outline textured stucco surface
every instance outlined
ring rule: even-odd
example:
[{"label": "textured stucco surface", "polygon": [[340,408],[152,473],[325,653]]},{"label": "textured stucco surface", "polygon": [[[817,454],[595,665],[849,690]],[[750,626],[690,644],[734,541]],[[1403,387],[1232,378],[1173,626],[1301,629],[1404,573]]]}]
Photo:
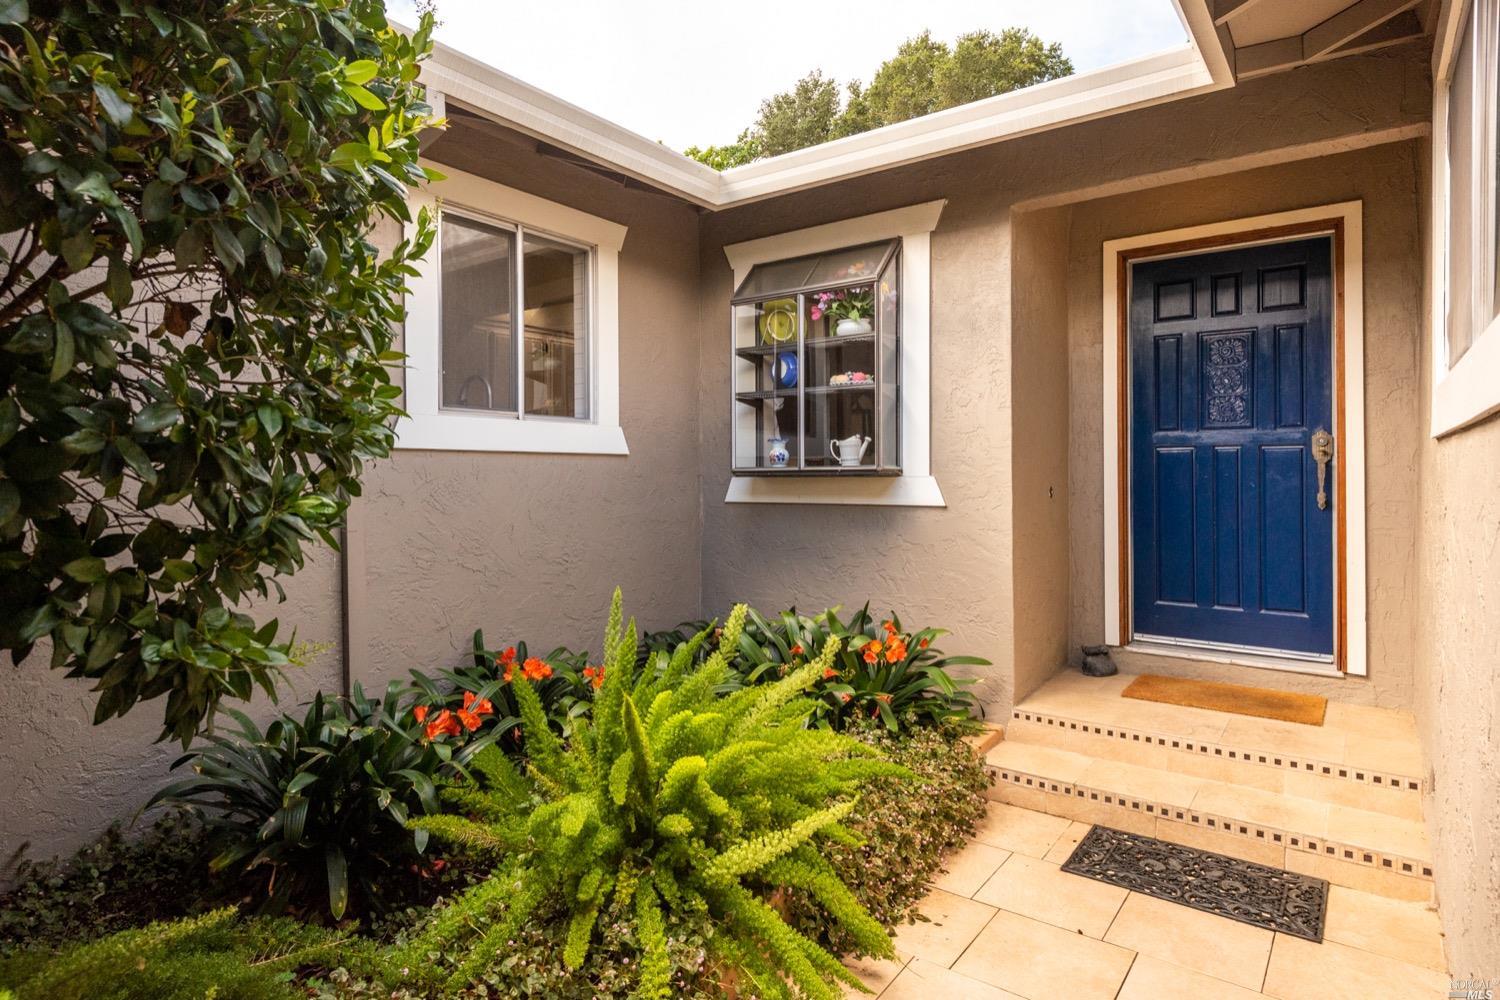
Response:
[{"label": "textured stucco surface", "polygon": [[[1434,850],[1436,888],[1449,968],[1455,977],[1500,979],[1500,827],[1496,820],[1496,804],[1500,802],[1500,771],[1494,766],[1500,741],[1500,682],[1497,678],[1497,656],[1500,652],[1500,414],[1438,440],[1426,435],[1432,390],[1432,341],[1429,324],[1423,337],[1420,374],[1420,511],[1416,570],[1418,582],[1417,620],[1421,623],[1415,634],[1415,711],[1428,765],[1429,791],[1423,806]],[[1424,187],[1422,205],[1428,206],[1430,189]],[[1423,178],[1431,176],[1424,161]]]},{"label": "textured stucco surface", "polygon": [[[1248,197],[1212,199],[1214,188],[1235,189],[1218,164],[1279,150],[1331,147],[1369,133],[1421,125],[1428,116],[1430,89],[1421,48],[1404,47],[1246,82],[1232,90],[1044,133],[706,216],[701,229],[703,597],[710,612],[741,599],[770,607],[794,599],[803,609],[870,598],[880,607],[893,603],[910,621],[931,620],[954,630],[945,646],[989,658],[980,691],[992,718],[1003,718],[1016,698],[1060,666],[1061,647],[1041,634],[1060,593],[1068,593],[1077,620],[1077,582],[1089,557],[1078,545],[1092,528],[1073,517],[1088,504],[1067,482],[1046,502],[1038,491],[1060,478],[1047,444],[1060,442],[1058,399],[1043,388],[1062,384],[1051,355],[1031,349],[1055,336],[1049,324],[1081,294],[1070,249],[1066,278],[1043,246],[1018,265],[1031,226],[1060,238],[1061,216],[1014,209],[1069,201],[1070,192],[1141,188],[1137,206],[1149,206],[1201,174],[1197,212],[1220,209],[1227,218],[1245,214]],[[932,240],[932,469],[948,501],[945,509],[725,504],[729,445],[724,393],[729,371],[722,327],[731,281],[723,245],[938,198],[949,201]],[[1340,186],[1324,160],[1306,160],[1290,178],[1318,181],[1309,197],[1283,187],[1253,196],[1282,208],[1319,203]],[[1140,232],[1199,220],[1163,198]],[[1097,415],[1098,401],[1070,385],[1069,421]],[[1416,254],[1413,196],[1409,190],[1384,225],[1405,211],[1409,255]],[[1067,382],[1080,376],[1079,346],[1070,311]],[[1408,328],[1405,353],[1374,363],[1409,372],[1416,349]],[[1403,518],[1409,554],[1411,492],[1387,523],[1396,534]],[[1418,262],[1413,255],[1408,268],[1388,270],[1390,279],[1416,288]],[[1066,449],[1068,478],[1081,471],[1075,443]],[[1070,648],[1087,630],[1071,626]],[[1371,186],[1372,194],[1389,193],[1394,183]],[[1087,280],[1098,296],[1097,264]],[[1049,298],[1054,316],[1037,320]],[[1371,319],[1395,327],[1398,317]],[[1067,545],[1046,535],[1063,531]]]},{"label": "textured stucco surface", "polygon": [[1352,200],[1363,201],[1365,371],[1369,676],[1342,680],[1121,652],[1115,658],[1126,669],[1234,681],[1318,693],[1345,701],[1409,708],[1412,698],[1412,645],[1416,610],[1415,531],[1417,512],[1417,456],[1421,435],[1416,378],[1422,318],[1416,142],[1403,142],[1073,205],[1069,240],[1070,480],[1072,606],[1070,654],[1076,664],[1081,644],[1103,641],[1102,364],[1102,243],[1107,240],[1223,220]]}]

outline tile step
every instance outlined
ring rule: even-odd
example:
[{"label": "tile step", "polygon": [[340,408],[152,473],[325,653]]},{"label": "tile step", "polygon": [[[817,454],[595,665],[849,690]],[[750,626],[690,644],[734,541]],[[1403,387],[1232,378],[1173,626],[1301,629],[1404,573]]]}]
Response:
[{"label": "tile step", "polygon": [[1188,774],[1108,760],[1056,748],[1006,740],[988,752],[986,762],[997,781],[990,794],[1000,801],[1082,821],[1101,823],[1315,875],[1356,888],[1407,898],[1427,898],[1431,894],[1432,856],[1423,824],[1409,819]]}]

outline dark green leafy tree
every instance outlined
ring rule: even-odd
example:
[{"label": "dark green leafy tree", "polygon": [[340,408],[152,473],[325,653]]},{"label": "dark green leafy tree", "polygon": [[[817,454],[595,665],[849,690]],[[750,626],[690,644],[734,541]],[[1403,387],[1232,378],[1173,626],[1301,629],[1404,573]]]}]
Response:
[{"label": "dark green leafy tree", "polygon": [[431,113],[415,80],[429,46],[430,15],[410,37],[389,29],[380,0],[30,0],[0,0],[0,546],[0,645],[22,662],[38,642],[50,638],[52,664],[97,690],[96,722],[123,714],[140,701],[165,697],[163,736],[189,740],[223,697],[247,698],[257,683],[269,691],[294,649],[274,620],[259,625],[238,608],[282,592],[276,578],[299,570],[308,542],[330,542],[367,461],[388,454],[399,392],[386,373],[405,280],[432,240],[430,219],[389,253],[379,254],[370,236],[379,219],[408,220],[405,186],[423,181],[417,136]]},{"label": "dark green leafy tree", "polygon": [[846,97],[841,101],[837,82],[814,70],[793,87],[762,102],[756,121],[733,145],[689,148],[685,153],[719,170],[815,145],[1070,75],[1074,69],[1058,43],[1047,44],[1025,28],[1005,28],[999,35],[983,30],[960,35],[952,48],[926,31],[902,43],[895,56],[883,63],[866,86],[856,79],[848,84]]}]

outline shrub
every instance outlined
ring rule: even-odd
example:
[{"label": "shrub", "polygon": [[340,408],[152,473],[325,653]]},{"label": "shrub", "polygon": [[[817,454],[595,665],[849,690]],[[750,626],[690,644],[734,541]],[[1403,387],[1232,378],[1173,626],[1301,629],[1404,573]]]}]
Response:
[{"label": "shrub", "polygon": [[196,776],[166,787],[153,798],[201,810],[222,848],[212,862],[213,869],[263,880],[262,911],[316,907],[321,898],[334,919],[342,918],[353,896],[357,905],[378,908],[411,887],[412,869],[427,847],[427,831],[405,828],[412,816],[438,811],[437,782],[465,773],[465,764],[490,742],[482,737],[457,749],[425,739],[424,727],[399,700],[399,686],[392,683],[384,699],[368,699],[358,687],[350,700],[316,695],[302,720],[283,714],[263,732],[244,714],[230,711],[240,730],[228,736],[213,736],[173,765],[191,764]]},{"label": "shrub", "polygon": [[173,809],[157,819],[141,837],[129,838],[117,823],[97,840],[65,860],[23,861],[16,867],[11,887],[0,899],[0,957],[23,947],[55,947],[64,943],[92,940],[112,932],[209,908],[214,900],[223,899],[223,887],[206,878],[210,855],[203,827],[191,813]]},{"label": "shrub", "polygon": [[718,701],[711,692],[728,671],[724,653],[735,648],[747,609],[738,606],[725,623],[719,651],[695,671],[690,662],[709,634],[704,631],[636,674],[636,623],[621,629],[620,594],[616,592],[605,637],[605,673],[591,725],[580,724],[566,747],[551,732],[535,692],[522,676],[513,681],[530,755],[523,773],[495,749],[474,758],[483,786],[459,786],[446,793],[457,814],[417,818],[413,825],[496,858],[494,873],[447,908],[393,958],[392,978],[467,984],[509,953],[508,941],[527,922],[556,906],[566,917],[563,964],[576,970],[588,957],[601,911],[628,914],[640,954],[638,997],[666,997],[672,981],[666,929],[668,915],[708,914],[716,929],[707,946],[716,964],[743,971],[766,996],[788,995],[788,981],[806,997],[833,998],[832,982],[859,983],[835,957],[789,926],[765,897],[791,888],[809,894],[865,953],[891,956],[890,938],[853,897],[821,852],[827,841],[854,839],[840,823],[854,808],[858,786],[875,777],[905,774],[853,739],[803,726],[812,704],[800,696],[836,656],[839,640],[831,640],[821,655],[774,684],[744,690]]},{"label": "shrub", "polygon": [[416,80],[432,24],[428,16],[411,36],[388,27],[382,0],[241,0],[234,5],[93,0],[0,3],[0,234],[0,545],[0,644],[20,663],[42,637],[51,637],[52,663],[96,691],[95,721],[122,715],[140,701],[165,697],[162,735],[188,742],[223,698],[247,698],[256,683],[270,690],[291,649],[273,620],[259,625],[233,608],[246,598],[267,596],[303,565],[305,543],[331,540],[368,461],[389,454],[400,393],[387,372],[406,279],[432,240],[431,220],[420,218],[414,236],[382,255],[368,238],[378,219],[407,220],[406,185],[424,182],[417,136],[431,116]]},{"label": "shrub", "polygon": [[[889,929],[909,920],[943,868],[944,857],[963,847],[984,816],[988,803],[985,792],[991,781],[983,763],[962,738],[963,730],[952,726],[920,727],[893,734],[870,719],[852,725],[848,732],[914,774],[911,780],[876,779],[867,786],[846,825],[861,839],[858,844],[833,843],[826,848],[829,861],[874,918]],[[824,919],[817,908],[799,900],[793,909],[800,928],[827,941],[831,950],[847,953],[857,944]]]},{"label": "shrub", "polygon": [[[839,620],[836,607],[810,618],[789,610],[770,620],[751,610],[729,663],[737,679],[745,685],[773,682],[807,661],[808,651],[823,648],[830,638],[838,638],[843,646],[828,673],[816,680],[809,693],[817,700],[816,722],[841,730],[853,719],[878,718],[892,733],[913,725],[936,725],[969,719],[979,705],[967,688],[974,682],[968,678],[955,678],[950,671],[955,666],[988,666],[990,661],[974,656],[948,656],[931,643],[947,631],[929,627],[905,633],[896,614],[878,624],[865,604],[847,624]],[[677,629],[648,634],[647,643],[658,650],[681,640],[685,634],[706,624],[686,622]]]},{"label": "shrub", "polygon": [[123,931],[100,940],[69,947],[57,955],[25,954],[0,965],[0,976],[14,986],[19,1000],[272,1000],[289,1000],[300,995],[290,986],[290,973],[300,966],[330,959],[341,940],[319,929],[288,920],[239,920],[233,908],[224,908],[200,916]]}]

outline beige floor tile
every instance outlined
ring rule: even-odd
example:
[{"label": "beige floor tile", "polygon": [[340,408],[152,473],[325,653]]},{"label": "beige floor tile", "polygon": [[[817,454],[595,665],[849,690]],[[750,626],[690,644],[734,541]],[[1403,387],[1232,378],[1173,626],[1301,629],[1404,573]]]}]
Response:
[{"label": "beige floor tile", "polygon": [[1014,742],[1066,750],[1105,760],[1115,760],[1146,767],[1165,767],[1169,751],[1153,743],[1149,744],[1034,722],[1013,722],[1009,738]]},{"label": "beige floor tile", "polygon": [[1444,974],[1326,940],[1321,944],[1277,934],[1262,992],[1282,1000],[1369,1000],[1377,997],[1383,1000],[1434,1000],[1447,996],[1450,979]]},{"label": "beige floor tile", "polygon": [[1267,791],[1279,793],[1283,791],[1285,779],[1291,776],[1286,769],[1249,762],[1228,759],[1211,753],[1205,754],[1192,751],[1168,751],[1165,763],[1167,769],[1201,778],[1244,785]]},{"label": "beige floor tile", "polygon": [[1422,818],[1420,792],[1324,776],[1320,774],[1288,771],[1284,777],[1284,789],[1288,794],[1339,805],[1379,812],[1419,822]]},{"label": "beige floor tile", "polygon": [[974,896],[976,900],[1095,938],[1103,938],[1128,893],[1125,889],[1080,876],[1062,872],[1058,864],[1021,855],[1012,855]]},{"label": "beige floor tile", "polygon": [[899,952],[895,960],[867,958],[846,960],[843,964],[856,974],[869,989],[870,993],[863,993],[850,986],[844,987],[844,996],[850,1000],[860,997],[869,997],[881,994],[901,972],[909,961],[909,957]]},{"label": "beige floor tile", "polygon": [[993,802],[1003,803],[1022,809],[1043,813],[1051,811],[1054,800],[1062,796],[1052,796],[1036,787],[1030,787],[1007,781],[1002,781],[997,778],[985,792],[986,798]]},{"label": "beige floor tile", "polygon": [[1075,821],[1093,825],[1101,825],[1145,836],[1156,836],[1156,815],[1130,809],[1094,798],[1095,792],[1089,791],[1084,798],[1072,797],[1065,806],[1052,807],[1057,812]]},{"label": "beige floor tile", "polygon": [[1325,939],[1437,971],[1446,971],[1438,913],[1426,903],[1406,902],[1334,885],[1330,887],[1325,928]]},{"label": "beige floor tile", "polygon": [[1174,903],[1131,892],[1103,940],[1249,989],[1258,990],[1263,979],[1274,936],[1272,932]]},{"label": "beige floor tile", "polygon": [[1037,998],[1067,997],[1071,1000],[1106,999],[1114,998],[1135,956],[1132,951],[1003,910],[994,917],[953,967],[956,972],[1026,997]]},{"label": "beige floor tile", "polygon": [[1118,1000],[1253,1000],[1261,996],[1260,992],[1243,988],[1198,972],[1167,963],[1148,955],[1142,954],[1137,956],[1118,996]]},{"label": "beige floor tile", "polygon": [[1092,824],[1076,821],[1071,821],[1069,826],[1058,839],[1047,853],[1044,859],[1060,865],[1068,859],[1076,848],[1078,844],[1091,828]]},{"label": "beige floor tile", "polygon": [[1023,708],[1034,698],[1070,695],[1097,698],[1115,698],[1135,680],[1135,676],[1122,673],[1102,678],[1089,677],[1079,672],[1065,671],[1056,675],[1020,703]]},{"label": "beige floor tile", "polygon": [[1335,702],[1329,702],[1324,722],[1324,726],[1349,733],[1381,739],[1417,739],[1416,719],[1409,711],[1357,705]]},{"label": "beige floor tile", "polygon": [[1431,849],[1423,822],[1403,819],[1385,814],[1335,805],[1330,807],[1325,835],[1332,842],[1368,848],[1417,860],[1431,859]]},{"label": "beige floor tile", "polygon": [[1204,784],[1191,805],[1194,811],[1262,825],[1313,837],[1322,837],[1326,830],[1329,808],[1328,804],[1227,783],[1214,782]]},{"label": "beige floor tile", "polygon": [[1007,740],[992,748],[986,755],[986,763],[993,767],[1051,779],[1058,782],[1072,783],[1087,767],[1091,759],[1085,755],[1059,749]]},{"label": "beige floor tile", "polygon": [[1410,777],[1422,777],[1425,765],[1419,742],[1415,738],[1394,740],[1353,734],[1348,734],[1344,760],[1353,769],[1368,769]]},{"label": "beige floor tile", "polygon": [[1202,779],[1184,774],[1109,760],[1095,760],[1075,782],[1087,788],[1115,792],[1144,802],[1164,803],[1187,807],[1206,782]]},{"label": "beige floor tile", "polygon": [[918,959],[911,962],[885,991],[880,994],[879,1000],[1023,1000],[1014,994],[924,960]]},{"label": "beige floor tile", "polygon": [[947,967],[954,962],[996,912],[994,907],[940,890],[933,890],[919,905],[919,912],[927,919],[898,927],[894,937],[895,946],[900,952]]},{"label": "beige floor tile", "polygon": [[992,801],[975,832],[974,839],[991,846],[1039,858],[1043,857],[1071,823],[1068,819]]},{"label": "beige floor tile", "polygon": [[1193,824],[1158,818],[1155,835],[1158,839],[1279,868],[1284,868],[1285,850],[1283,845],[1252,837],[1244,837]]},{"label": "beige floor tile", "polygon": [[964,897],[972,897],[1010,856],[1011,852],[975,840],[944,860],[945,872],[933,881],[933,887]]},{"label": "beige floor tile", "polygon": [[1290,756],[1333,762],[1343,761],[1346,744],[1346,734],[1339,730],[1244,716],[1232,716],[1226,724],[1221,741],[1224,745],[1241,749],[1273,751]]},{"label": "beige floor tile", "polygon": [[1432,882],[1418,878],[1300,850],[1290,849],[1286,852],[1286,870],[1322,878],[1334,884],[1400,900],[1418,902],[1430,902],[1434,896]]}]

